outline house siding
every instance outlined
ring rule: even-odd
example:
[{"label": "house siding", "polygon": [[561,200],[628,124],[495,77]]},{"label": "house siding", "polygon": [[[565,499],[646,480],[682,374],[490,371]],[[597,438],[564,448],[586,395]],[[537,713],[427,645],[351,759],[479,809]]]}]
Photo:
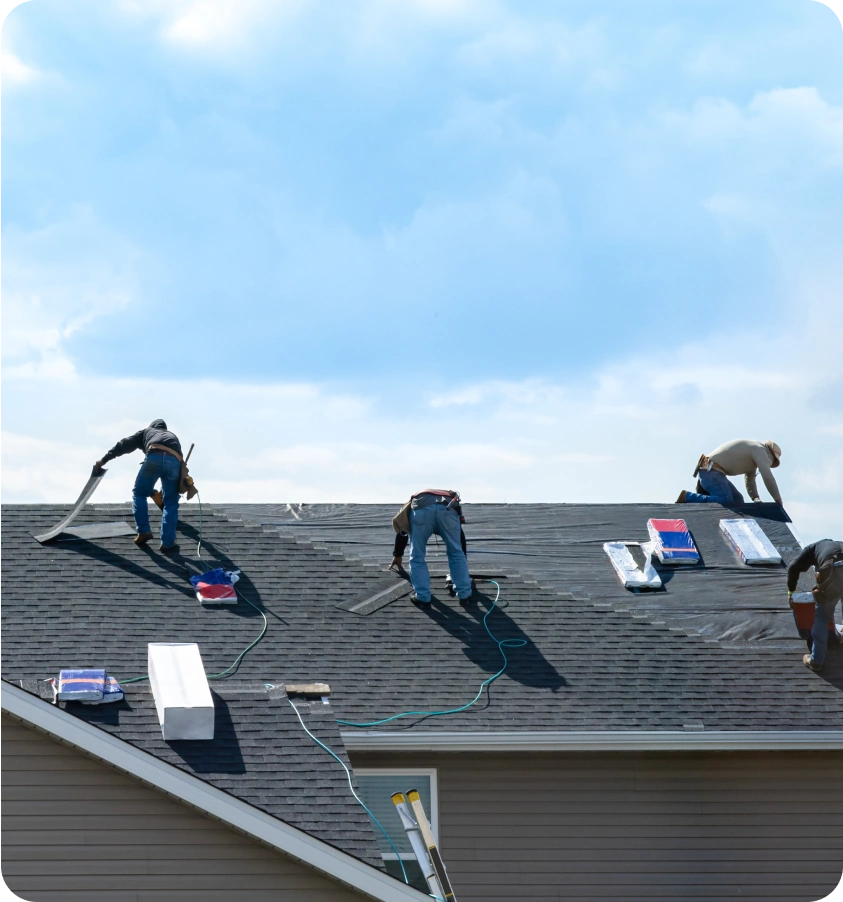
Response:
[{"label": "house siding", "polygon": [[328,879],[296,861],[266,847],[167,796],[4,715],[2,719],[2,873],[7,887],[20,897],[35,902],[211,902],[236,899],[251,902],[357,902],[365,896]]},{"label": "house siding", "polygon": [[632,899],[677,900],[691,902],[727,899],[806,902],[822,899],[840,883],[843,870],[843,755],[838,752],[565,753],[457,754],[355,753],[351,759],[355,767],[434,767],[438,768],[440,848],[459,902],[520,899],[541,902]]}]

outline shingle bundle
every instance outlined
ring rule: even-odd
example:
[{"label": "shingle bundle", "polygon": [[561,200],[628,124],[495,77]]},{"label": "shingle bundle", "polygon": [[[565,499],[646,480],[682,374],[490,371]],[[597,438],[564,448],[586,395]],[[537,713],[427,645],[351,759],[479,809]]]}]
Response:
[{"label": "shingle bundle", "polygon": [[239,570],[227,571],[222,568],[216,568],[199,575],[189,577],[197,598],[201,603],[228,604],[237,604],[237,594],[233,584],[239,579]]},{"label": "shingle bundle", "polygon": [[643,571],[636,563],[625,542],[607,542],[602,546],[625,588],[634,589],[656,589],[661,588],[662,582],[651,561],[652,548],[648,545],[641,546],[645,554],[645,562]]},{"label": "shingle bundle", "polygon": [[738,554],[743,562],[748,565],[774,565],[782,563],[782,558],[755,519],[720,519],[720,528],[729,544]]},{"label": "shingle bundle", "polygon": [[104,669],[63,669],[60,673],[58,681],[57,696],[58,701],[80,701],[87,704],[99,704],[122,700],[124,696],[123,691],[114,677],[108,675]]},{"label": "shingle bundle", "polygon": [[667,565],[693,565],[700,562],[700,557],[684,519],[658,519],[650,518],[647,523],[648,531],[651,539],[654,544],[654,551],[660,562]]}]

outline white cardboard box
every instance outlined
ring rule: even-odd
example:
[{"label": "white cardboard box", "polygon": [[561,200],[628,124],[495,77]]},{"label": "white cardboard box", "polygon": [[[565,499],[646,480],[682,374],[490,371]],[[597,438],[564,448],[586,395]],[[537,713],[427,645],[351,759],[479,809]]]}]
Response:
[{"label": "white cardboard box", "polygon": [[148,648],[148,672],[164,740],[214,739],[214,705],[208,684],[198,646],[194,643],[149,643]]}]

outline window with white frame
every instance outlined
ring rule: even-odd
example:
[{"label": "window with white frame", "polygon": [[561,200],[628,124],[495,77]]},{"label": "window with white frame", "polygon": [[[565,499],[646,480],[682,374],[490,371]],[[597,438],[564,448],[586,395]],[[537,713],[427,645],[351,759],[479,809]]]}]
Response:
[{"label": "window with white frame", "polygon": [[386,869],[389,873],[403,880],[402,864],[412,885],[427,893],[428,888],[392,800],[392,795],[398,791],[406,795],[410,790],[417,789],[437,844],[439,840],[437,773],[435,768],[354,768],[354,774],[362,799],[388,835],[388,840],[376,823],[372,823],[373,828]]}]

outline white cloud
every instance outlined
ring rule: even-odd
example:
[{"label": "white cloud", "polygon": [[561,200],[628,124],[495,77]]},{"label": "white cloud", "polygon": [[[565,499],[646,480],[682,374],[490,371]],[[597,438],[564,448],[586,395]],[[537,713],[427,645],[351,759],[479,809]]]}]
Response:
[{"label": "white cloud", "polygon": [[307,5],[305,0],[118,0],[117,5],[129,18],[139,21],[151,21],[165,43],[175,47],[225,56],[235,54],[247,59],[251,43],[269,27],[279,22],[291,21]]},{"label": "white cloud", "polygon": [[35,378],[52,381],[74,377],[76,368],[67,350],[67,341],[97,318],[114,314],[130,304],[134,295],[134,267],[139,254],[130,244],[104,227],[88,209],[78,209],[70,220],[27,232],[10,225],[3,232],[3,280],[2,333],[3,375],[5,379]]},{"label": "white cloud", "polygon": [[25,63],[15,54],[8,50],[4,50],[0,59],[0,73],[4,87],[29,84],[37,81],[43,77],[43,73],[36,68]]},{"label": "white cloud", "polygon": [[[39,70],[25,62],[20,57],[15,51],[7,29],[0,33],[0,95],[8,93],[38,80],[42,74]],[[7,9],[0,9],[0,29],[3,25],[3,21],[13,7],[23,0],[12,0]]]},{"label": "white cloud", "polygon": [[[411,489],[430,482],[457,487],[470,501],[617,502],[672,501],[680,489],[693,487],[691,472],[699,454],[732,437],[774,438],[785,452],[777,477],[787,505],[806,540],[843,533],[843,441],[822,418],[802,414],[814,397],[843,376],[839,356],[817,353],[809,368],[802,356],[785,353],[791,345],[804,346],[804,333],[745,343],[722,335],[705,344],[632,356],[577,383],[562,384],[543,380],[481,382],[442,393],[404,397],[398,405],[380,389],[342,390],[310,383],[255,385],[216,381],[108,380],[83,377],[42,390],[35,381],[19,380],[5,410],[3,501],[73,501],[94,462],[114,441],[161,415],[187,444],[196,441],[192,470],[206,502],[399,501]],[[128,500],[139,455],[114,461],[97,500]],[[37,424],[25,412],[37,403],[40,415]],[[741,365],[731,363],[740,347]]]},{"label": "white cloud", "polygon": [[789,158],[794,148],[810,152],[806,158],[834,168],[843,164],[843,108],[829,103],[822,97],[816,87],[796,87],[758,92],[746,106],[742,108],[724,98],[710,97],[699,99],[689,111],[669,111],[658,115],[666,126],[691,143],[731,153],[738,147],[756,163],[764,161],[763,171],[778,161]]}]

